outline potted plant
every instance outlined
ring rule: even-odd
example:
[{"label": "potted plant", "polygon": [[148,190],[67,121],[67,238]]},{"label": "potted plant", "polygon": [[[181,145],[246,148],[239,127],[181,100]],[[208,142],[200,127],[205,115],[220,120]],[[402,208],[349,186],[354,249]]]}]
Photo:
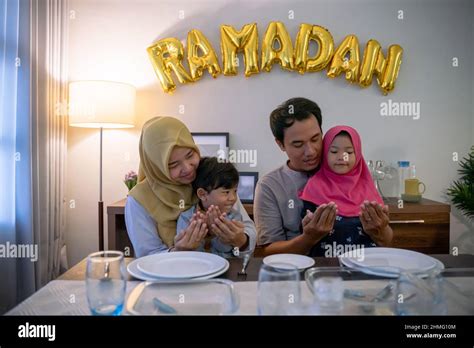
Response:
[{"label": "potted plant", "polygon": [[447,192],[448,196],[450,197],[455,207],[459,209],[471,222],[474,218],[474,146],[472,146],[469,154],[460,163],[460,168],[457,172],[461,175],[459,180],[455,180]]},{"label": "potted plant", "polygon": [[138,176],[137,173],[132,170],[133,171],[128,172],[125,176],[124,182],[128,189],[130,191],[137,183]]}]

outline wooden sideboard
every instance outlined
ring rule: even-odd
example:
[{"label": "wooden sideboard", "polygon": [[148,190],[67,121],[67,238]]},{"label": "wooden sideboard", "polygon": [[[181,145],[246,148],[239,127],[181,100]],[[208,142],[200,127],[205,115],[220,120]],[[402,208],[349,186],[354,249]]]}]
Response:
[{"label": "wooden sideboard", "polygon": [[[389,205],[390,217],[390,226],[393,228],[394,236],[392,243],[392,247],[408,249],[418,251],[427,254],[449,254],[450,205],[423,198],[419,203],[403,203],[403,207],[398,207],[398,202],[396,198],[389,198],[384,201]],[[125,199],[123,199],[107,207],[108,223],[108,250],[124,250],[127,256],[134,256],[133,248],[127,234],[124,215]],[[249,214],[253,219],[253,204],[244,204],[244,207]]]},{"label": "wooden sideboard", "polygon": [[384,201],[389,205],[390,219],[390,225],[393,230],[393,236],[392,247],[404,248],[413,250],[428,254],[449,254],[450,213],[451,209],[450,205],[423,198],[419,203],[403,203],[403,207],[399,208],[397,198],[389,198]]}]

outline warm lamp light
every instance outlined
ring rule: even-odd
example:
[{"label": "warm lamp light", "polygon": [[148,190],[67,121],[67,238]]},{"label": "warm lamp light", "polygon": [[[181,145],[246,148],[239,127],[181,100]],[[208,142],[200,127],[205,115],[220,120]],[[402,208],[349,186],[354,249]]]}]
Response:
[{"label": "warm lamp light", "polygon": [[135,103],[136,89],[131,85],[123,83],[104,81],[78,81],[69,83],[69,125],[74,127],[97,128],[129,128],[134,127]]},{"label": "warm lamp light", "polygon": [[130,128],[134,127],[136,90],[134,86],[128,84],[108,81],[77,81],[69,83],[69,125],[74,127],[95,128],[100,128],[100,162],[99,195],[98,210],[99,208],[99,251],[104,250],[104,234],[102,188],[102,148],[103,128]]}]

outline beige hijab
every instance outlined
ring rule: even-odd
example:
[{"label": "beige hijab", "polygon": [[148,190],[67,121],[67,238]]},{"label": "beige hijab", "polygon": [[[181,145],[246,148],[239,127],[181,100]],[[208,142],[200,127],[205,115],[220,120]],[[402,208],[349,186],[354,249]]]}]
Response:
[{"label": "beige hijab", "polygon": [[193,195],[192,186],[178,183],[170,178],[168,163],[172,149],[176,146],[192,148],[199,154],[199,149],[195,144],[191,134],[185,125],[176,118],[168,117],[155,117],[144,124],[141,135],[139,146],[140,164],[138,176],[138,184],[128,193],[139,202],[156,222],[158,234],[164,243],[169,247],[173,246],[176,233],[176,224],[179,214],[183,211],[188,209],[197,202],[197,198]]}]

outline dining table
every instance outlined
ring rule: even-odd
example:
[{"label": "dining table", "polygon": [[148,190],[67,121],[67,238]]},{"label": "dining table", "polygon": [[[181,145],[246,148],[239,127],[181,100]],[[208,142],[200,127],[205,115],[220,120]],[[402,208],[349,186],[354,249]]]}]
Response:
[{"label": "dining table", "polygon": [[[238,258],[229,258],[229,269],[223,274],[218,277],[223,278],[236,282],[249,281],[258,281],[258,276],[260,268],[263,262],[264,257],[252,257],[246,269],[247,276],[238,275],[242,268],[242,259]],[[429,256],[431,256],[443,263],[446,269],[457,268],[474,268],[474,255],[468,254],[453,255],[447,254],[434,254]],[[85,258],[77,264],[57,278],[59,280],[85,280],[86,266],[87,258]],[[338,257],[314,257],[315,263],[312,267],[336,267],[341,266]],[[127,265],[136,258],[125,257],[125,262]],[[136,280],[135,278],[128,274],[128,280]]]},{"label": "dining table", "polygon": [[[7,313],[7,315],[91,315],[87,303],[86,286],[86,270],[87,258],[85,258],[57,278],[46,285]],[[263,262],[263,257],[252,257],[249,261],[245,276],[241,274],[243,258],[229,258],[229,269],[217,278],[231,281],[236,292],[240,298],[239,310],[232,314],[251,315],[257,315],[257,299],[259,272]],[[466,290],[474,294],[474,255],[466,254],[455,255],[443,254],[429,255],[442,262],[450,278],[455,280]],[[358,279],[351,279],[350,287],[358,288],[365,288],[380,282],[380,278],[364,274]],[[334,268],[342,267],[337,257],[315,257],[313,267]],[[301,297],[308,303],[312,301],[313,295],[305,281],[305,269],[300,272],[301,286]],[[137,285],[144,282],[135,278],[127,274],[126,299]],[[127,266],[135,258],[125,257],[124,261]],[[446,314],[464,314],[454,312]]]}]

